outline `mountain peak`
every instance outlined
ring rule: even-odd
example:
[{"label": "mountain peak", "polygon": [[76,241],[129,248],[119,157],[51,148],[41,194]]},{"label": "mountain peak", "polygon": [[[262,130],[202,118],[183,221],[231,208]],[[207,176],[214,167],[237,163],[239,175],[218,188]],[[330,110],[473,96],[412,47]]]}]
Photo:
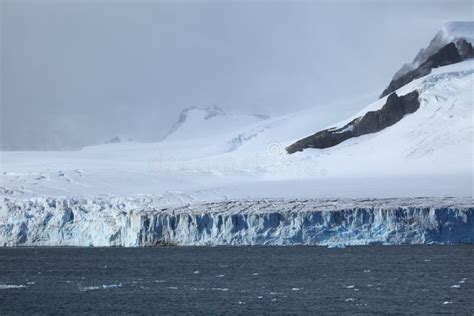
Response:
[{"label": "mountain peak", "polygon": [[188,119],[190,115],[202,117],[205,120],[220,116],[225,116],[226,114],[221,108],[215,105],[204,107],[199,107],[193,106],[183,109],[180,113],[177,121],[163,139],[165,139],[169,136],[177,131]]},{"label": "mountain peak", "polygon": [[205,120],[218,116],[225,116],[226,114],[221,108],[216,105],[210,105],[212,106],[202,107],[198,107],[194,106],[186,108],[182,110],[179,116],[178,122],[186,120],[190,112],[195,112],[203,114]]},{"label": "mountain peak", "polygon": [[420,50],[411,63],[404,64],[395,74],[391,80],[395,80],[424,63],[428,58],[450,42],[456,42],[460,39],[463,39],[472,44],[474,43],[474,21],[452,21],[444,23],[440,31],[436,34],[427,47]]}]

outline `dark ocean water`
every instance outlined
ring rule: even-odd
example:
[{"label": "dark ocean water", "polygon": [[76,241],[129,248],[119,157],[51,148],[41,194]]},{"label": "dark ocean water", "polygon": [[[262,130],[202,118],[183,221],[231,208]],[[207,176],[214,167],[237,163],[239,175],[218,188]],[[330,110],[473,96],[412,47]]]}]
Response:
[{"label": "dark ocean water", "polygon": [[288,314],[421,313],[429,314],[438,313],[474,314],[474,246],[378,246],[338,249],[299,247],[192,247],[127,249],[123,248],[0,248],[0,314],[21,313],[58,313],[62,314],[83,313],[108,314],[113,313],[132,314]]}]

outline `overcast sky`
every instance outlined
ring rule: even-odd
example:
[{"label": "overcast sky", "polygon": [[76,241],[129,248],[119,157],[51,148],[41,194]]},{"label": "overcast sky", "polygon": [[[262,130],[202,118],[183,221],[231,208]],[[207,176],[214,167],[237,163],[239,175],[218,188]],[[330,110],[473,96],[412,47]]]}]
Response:
[{"label": "overcast sky", "polygon": [[[321,107],[321,116],[327,111],[339,111],[342,116],[357,111],[378,96],[402,63],[411,61],[420,48],[425,47],[446,20],[473,20],[472,1],[187,1],[111,1],[105,0],[41,1],[1,0],[1,142],[4,149],[49,149],[74,147],[101,142],[116,135],[147,141],[159,139],[173,124],[181,109],[191,106],[217,105],[230,112],[259,113],[278,115],[309,107]],[[355,103],[346,108],[324,105],[342,99],[353,99]]]}]

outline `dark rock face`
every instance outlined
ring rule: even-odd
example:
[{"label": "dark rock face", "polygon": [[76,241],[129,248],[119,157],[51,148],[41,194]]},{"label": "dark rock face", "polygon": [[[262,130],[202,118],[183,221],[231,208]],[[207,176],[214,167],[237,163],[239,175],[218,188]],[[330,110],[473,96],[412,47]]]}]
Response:
[{"label": "dark rock face", "polygon": [[115,137],[114,137],[104,143],[107,144],[120,143],[121,141],[121,139],[117,136]]},{"label": "dark rock face", "polygon": [[432,55],[423,63],[417,68],[391,81],[388,87],[382,92],[381,98],[395,91],[399,88],[416,79],[420,78],[429,74],[433,68],[435,68],[460,62],[466,59],[474,57],[472,45],[463,39],[459,39],[454,42],[448,44],[441,48],[439,51]]},{"label": "dark rock face", "polygon": [[380,110],[367,112],[364,116],[355,119],[341,128],[332,128],[324,130],[300,140],[287,147],[286,149],[289,154],[309,148],[317,148],[322,149],[334,146],[342,142],[351,138],[380,131],[387,127],[392,125],[399,121],[407,114],[412,113],[418,110],[420,104],[418,100],[418,93],[416,90],[399,97],[396,93],[392,93],[387,99],[386,103]]},{"label": "dark rock face", "polygon": [[474,57],[474,50],[471,44],[472,43],[470,43],[463,39],[459,39],[455,41],[456,48],[457,48],[462,60],[463,60]]}]

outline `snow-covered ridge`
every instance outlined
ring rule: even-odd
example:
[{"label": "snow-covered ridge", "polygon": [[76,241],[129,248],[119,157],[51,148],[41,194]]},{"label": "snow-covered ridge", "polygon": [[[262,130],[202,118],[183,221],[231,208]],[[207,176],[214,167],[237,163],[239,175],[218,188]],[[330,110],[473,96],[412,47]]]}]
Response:
[{"label": "snow-covered ridge", "polygon": [[35,199],[27,200],[4,198],[0,201],[0,246],[152,246],[169,244],[182,245],[293,245],[297,244],[330,246],[382,244],[474,243],[474,200],[470,198],[431,198],[360,200],[232,200],[175,207],[163,207],[151,198],[99,198],[90,199],[84,198]]}]

